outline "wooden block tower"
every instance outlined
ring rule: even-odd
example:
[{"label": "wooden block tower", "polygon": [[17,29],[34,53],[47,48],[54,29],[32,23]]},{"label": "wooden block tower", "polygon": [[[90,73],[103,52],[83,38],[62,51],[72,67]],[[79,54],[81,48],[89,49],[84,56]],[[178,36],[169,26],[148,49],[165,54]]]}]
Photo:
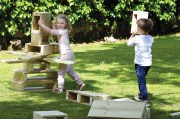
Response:
[{"label": "wooden block tower", "polygon": [[142,19],[140,18],[144,18],[148,19],[148,12],[140,11],[133,11],[132,21],[131,30],[131,34],[132,32],[137,30],[137,23],[136,25],[137,20]]},{"label": "wooden block tower", "polygon": [[[25,44],[25,50],[26,54],[20,58],[18,59],[22,64],[23,62],[23,69],[14,71],[13,80],[11,83],[11,89],[18,90],[18,91],[33,90],[37,90],[52,89],[57,79],[57,71],[53,70],[50,69],[50,67],[51,63],[47,61],[44,60],[45,57],[51,54],[59,52],[60,51],[56,49],[59,49],[57,44],[51,44],[49,39],[50,35],[50,34],[45,31],[40,27],[39,28],[38,22],[41,18],[42,19],[44,24],[49,27],[50,27],[51,19],[51,13],[47,12],[34,12],[32,16],[31,36],[31,42]],[[27,54],[30,54],[29,57]]]},{"label": "wooden block tower", "polygon": [[32,18],[31,33],[31,43],[26,43],[25,46],[25,52],[31,52],[43,54],[47,54],[47,55],[59,52],[59,50],[57,50],[57,44],[51,44],[50,41],[50,34],[45,31],[38,25],[38,21],[41,19],[42,19],[44,24],[49,27],[50,27],[51,23],[51,13],[47,12],[35,12],[32,14]]}]

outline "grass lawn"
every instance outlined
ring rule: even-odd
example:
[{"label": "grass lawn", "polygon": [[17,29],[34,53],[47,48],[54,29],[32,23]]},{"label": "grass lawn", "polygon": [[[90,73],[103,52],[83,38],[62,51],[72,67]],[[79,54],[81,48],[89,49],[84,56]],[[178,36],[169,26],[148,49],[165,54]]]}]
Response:
[{"label": "grass lawn", "polygon": [[[123,42],[107,43],[109,42],[95,42],[97,43],[83,44],[72,44],[72,48],[75,54],[76,60],[77,63],[73,66],[87,86],[84,90],[95,92],[108,94],[115,98],[122,98],[126,97],[134,100],[134,95],[138,94],[138,87],[137,85],[133,59],[134,59],[134,47],[129,47]],[[153,47],[153,64],[151,69],[148,74],[147,79],[147,85],[149,93],[150,104],[151,114],[151,119],[172,119],[169,113],[180,111],[180,53],[180,34],[165,36],[155,37],[155,41]],[[32,92],[27,91],[25,92],[21,92],[10,90],[10,82],[13,76],[13,70],[22,69],[22,64],[12,64],[0,63],[0,119],[32,119],[33,115],[33,111],[37,111],[58,110],[68,114],[70,119],[86,119],[90,108],[89,106],[65,100],[66,93],[60,94],[54,93],[50,91]],[[67,76],[66,75],[65,85],[65,89],[76,89],[76,85],[74,81]],[[19,57],[14,55],[5,53],[1,51],[0,54],[0,60],[5,59],[12,59]],[[52,68],[57,69],[57,65],[52,63]]]}]

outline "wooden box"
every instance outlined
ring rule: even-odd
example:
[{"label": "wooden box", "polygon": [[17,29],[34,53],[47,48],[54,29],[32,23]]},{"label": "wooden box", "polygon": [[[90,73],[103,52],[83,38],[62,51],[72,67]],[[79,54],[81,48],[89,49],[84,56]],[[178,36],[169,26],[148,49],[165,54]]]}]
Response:
[{"label": "wooden box", "polygon": [[43,36],[39,34],[33,34],[35,33],[31,34],[31,44],[34,45],[45,45],[50,43],[50,39],[49,36]]},{"label": "wooden box", "polygon": [[29,43],[26,43],[25,46],[25,52],[30,52],[39,53],[44,55],[48,55],[53,54],[54,49],[54,45],[50,44],[44,45],[33,45]]},{"label": "wooden box", "polygon": [[72,101],[88,105],[91,105],[92,104],[94,100],[107,100],[111,99],[111,96],[110,96],[106,94],[92,92],[86,91],[71,90],[67,90],[66,93],[66,99]]},{"label": "wooden box", "polygon": [[32,20],[31,33],[36,34],[40,34],[42,36],[49,36],[50,34],[45,31],[38,25],[38,21],[41,19],[42,19],[44,24],[49,27],[50,27],[51,23],[51,13],[47,12],[33,12],[32,16]]},{"label": "wooden box", "polygon": [[53,119],[68,119],[68,115],[62,112],[58,111],[34,111],[33,114],[33,119],[50,119],[48,118]]},{"label": "wooden box", "polygon": [[133,11],[132,19],[131,32],[132,34],[133,31],[137,31],[137,23],[136,25],[137,20],[142,19],[140,18],[144,18],[148,19],[148,12],[142,11]]}]

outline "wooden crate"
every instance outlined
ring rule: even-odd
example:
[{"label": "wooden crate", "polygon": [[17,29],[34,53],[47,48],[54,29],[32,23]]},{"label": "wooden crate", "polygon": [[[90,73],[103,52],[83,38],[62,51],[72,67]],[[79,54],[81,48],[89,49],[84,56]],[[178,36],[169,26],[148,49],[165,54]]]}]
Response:
[{"label": "wooden crate", "polygon": [[111,96],[110,96],[106,94],[92,92],[86,91],[71,90],[67,90],[66,93],[66,98],[67,100],[76,102],[81,103],[86,105],[90,105],[92,104],[94,100],[107,100],[111,99]]},{"label": "wooden crate", "polygon": [[131,32],[132,34],[133,31],[137,31],[137,23],[136,25],[137,20],[141,19],[139,18],[144,18],[148,19],[148,12],[142,11],[133,11],[132,19]]},{"label": "wooden crate", "polygon": [[34,111],[33,114],[33,119],[48,119],[50,118],[53,119],[51,118],[56,119],[68,119],[68,115],[65,113],[58,111],[54,110],[56,111]]},{"label": "wooden crate", "polygon": [[40,72],[37,70],[36,70],[32,72],[27,72],[23,70],[16,70],[15,72],[14,70],[13,80],[11,82],[11,86],[10,86],[12,90],[22,91],[31,90],[50,90],[48,89],[52,90],[53,87],[56,82],[57,78],[57,71],[53,70],[46,71]]},{"label": "wooden crate", "polygon": [[146,103],[144,102],[125,102],[121,101],[103,100],[94,100],[91,106],[90,110],[88,114],[88,119],[105,119],[145,119],[146,109]]},{"label": "wooden crate", "polygon": [[42,36],[49,36],[50,34],[43,30],[38,24],[39,19],[42,19],[44,24],[49,27],[50,27],[51,21],[51,13],[49,12],[33,12],[32,16],[32,20],[31,33],[36,34],[40,34]]},{"label": "wooden crate", "polygon": [[54,45],[50,44],[44,45],[33,45],[29,43],[26,43],[25,46],[25,52],[30,52],[39,53],[44,55],[48,55],[53,54],[54,49]]},{"label": "wooden crate", "polygon": [[31,34],[31,44],[34,45],[43,45],[50,44],[50,37],[48,36],[43,36],[40,34],[33,34],[35,33]]}]

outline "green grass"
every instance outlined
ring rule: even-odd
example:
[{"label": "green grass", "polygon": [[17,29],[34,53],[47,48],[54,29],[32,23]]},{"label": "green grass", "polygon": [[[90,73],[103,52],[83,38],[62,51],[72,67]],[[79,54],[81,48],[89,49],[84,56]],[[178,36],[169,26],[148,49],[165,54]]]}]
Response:
[{"label": "green grass", "polygon": [[[125,43],[121,42],[111,43],[99,42],[88,44],[73,44],[72,48],[75,53],[76,61],[77,62],[74,67],[82,79],[87,85],[85,90],[95,92],[108,94],[115,98],[121,98],[125,97],[133,99],[136,94],[138,93],[138,89],[134,67],[133,59],[134,59],[134,47],[128,47]],[[179,53],[180,49],[180,33],[175,35],[156,37],[153,47],[153,64],[151,69],[148,74],[147,79],[147,85],[149,93],[151,114],[151,119],[173,119],[170,117],[170,113],[180,111],[180,57]],[[70,119],[86,119],[90,108],[89,106],[65,100],[66,93],[60,94],[53,93],[49,91],[35,92],[21,92],[10,90],[10,82],[12,79],[13,74],[13,70],[22,69],[22,64],[10,64],[0,63],[1,70],[0,71],[0,119],[32,119],[33,111],[58,110],[68,114]],[[66,75],[65,86],[66,89],[76,89],[76,84]],[[0,52],[0,59],[12,59],[18,57],[13,55],[2,52]],[[52,64],[52,68],[57,69],[57,65]]]}]

